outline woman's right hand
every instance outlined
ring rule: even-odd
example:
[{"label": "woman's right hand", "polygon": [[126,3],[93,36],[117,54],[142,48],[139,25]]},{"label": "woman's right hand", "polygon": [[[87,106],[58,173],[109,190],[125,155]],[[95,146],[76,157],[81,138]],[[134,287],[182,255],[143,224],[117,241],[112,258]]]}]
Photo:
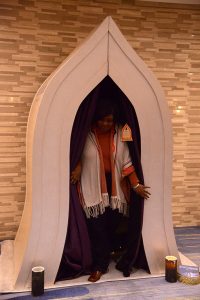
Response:
[{"label": "woman's right hand", "polygon": [[72,184],[76,184],[80,179],[81,175],[81,164],[79,163],[71,173],[71,175],[70,180]]}]

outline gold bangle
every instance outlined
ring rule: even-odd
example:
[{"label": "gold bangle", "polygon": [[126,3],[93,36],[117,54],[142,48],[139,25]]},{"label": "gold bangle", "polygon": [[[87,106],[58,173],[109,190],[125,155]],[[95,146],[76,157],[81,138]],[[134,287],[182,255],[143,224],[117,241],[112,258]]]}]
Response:
[{"label": "gold bangle", "polygon": [[136,184],[138,185],[133,186],[133,189],[137,189],[138,186],[139,188],[140,183]]}]

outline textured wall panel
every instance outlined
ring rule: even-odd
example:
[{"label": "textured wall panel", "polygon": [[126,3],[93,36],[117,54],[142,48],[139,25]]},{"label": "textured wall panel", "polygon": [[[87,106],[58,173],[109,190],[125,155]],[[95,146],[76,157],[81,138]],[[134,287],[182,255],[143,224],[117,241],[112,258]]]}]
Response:
[{"label": "textured wall panel", "polygon": [[179,5],[122,0],[103,1],[71,0],[45,0],[41,1],[33,0],[0,0],[0,212],[0,239],[14,238],[18,227],[23,209],[25,194],[25,177],[26,173],[25,154],[25,143],[27,120],[30,108],[34,95],[42,83],[51,73],[89,33],[96,26],[108,15],[111,15],[131,45],[154,73],[160,82],[164,90],[172,116],[174,146],[173,177],[173,218],[175,226],[200,225],[200,97],[200,5]]}]

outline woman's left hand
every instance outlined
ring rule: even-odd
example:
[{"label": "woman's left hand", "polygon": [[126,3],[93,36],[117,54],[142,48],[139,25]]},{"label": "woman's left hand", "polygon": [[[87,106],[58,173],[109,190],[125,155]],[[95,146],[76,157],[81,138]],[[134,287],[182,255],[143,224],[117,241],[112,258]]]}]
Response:
[{"label": "woman's left hand", "polygon": [[134,191],[143,198],[146,199],[148,199],[150,195],[151,195],[149,191],[145,190],[149,188],[150,188],[150,187],[142,185],[143,184],[139,184],[135,189],[134,187]]}]

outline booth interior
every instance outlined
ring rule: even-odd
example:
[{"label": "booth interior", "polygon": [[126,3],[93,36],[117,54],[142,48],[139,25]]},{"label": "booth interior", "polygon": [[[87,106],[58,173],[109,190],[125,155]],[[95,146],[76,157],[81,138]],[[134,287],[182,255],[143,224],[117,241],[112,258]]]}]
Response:
[{"label": "booth interior", "polygon": [[[105,99],[111,102],[111,105],[116,107],[118,123],[122,125],[128,124],[132,130],[133,141],[128,143],[130,153],[136,172],[143,182],[143,177],[141,163],[141,149],[139,125],[134,107],[126,96],[108,75],[106,76],[88,95],[81,104],[77,112],[73,127],[71,138],[70,161],[70,169],[73,170],[80,159],[87,135],[92,125],[96,109],[98,109],[98,103]],[[76,186],[70,183],[70,205],[68,229],[63,254],[56,281],[75,277],[89,273],[92,258],[90,242],[86,222],[86,218],[82,210]],[[135,268],[145,270],[149,272],[148,264],[145,255],[142,237],[142,226],[143,218],[144,200],[139,197],[132,190],[131,194],[129,218],[126,217],[122,218],[120,224],[115,233],[112,257],[116,262],[127,247],[127,242],[129,245],[129,269]]]}]

